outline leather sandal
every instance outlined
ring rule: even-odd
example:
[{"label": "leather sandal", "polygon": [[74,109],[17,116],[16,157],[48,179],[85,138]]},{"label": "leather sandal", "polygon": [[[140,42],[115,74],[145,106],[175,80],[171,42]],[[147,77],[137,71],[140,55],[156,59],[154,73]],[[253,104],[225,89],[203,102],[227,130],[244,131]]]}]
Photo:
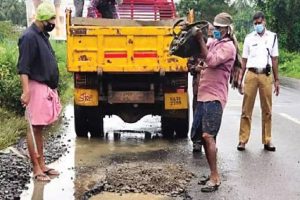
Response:
[{"label": "leather sandal", "polygon": [[218,188],[221,184],[221,182],[217,183],[213,183],[212,181],[208,181],[206,185],[204,186],[206,187],[201,188],[201,192],[208,193],[213,192],[217,190],[218,190]]},{"label": "leather sandal", "polygon": [[34,178],[36,181],[46,182],[50,182],[51,179],[49,178],[50,177],[45,174],[36,174],[35,173]]},{"label": "leather sandal", "polygon": [[210,176],[203,176],[199,179],[198,184],[199,185],[204,185],[210,180]]}]

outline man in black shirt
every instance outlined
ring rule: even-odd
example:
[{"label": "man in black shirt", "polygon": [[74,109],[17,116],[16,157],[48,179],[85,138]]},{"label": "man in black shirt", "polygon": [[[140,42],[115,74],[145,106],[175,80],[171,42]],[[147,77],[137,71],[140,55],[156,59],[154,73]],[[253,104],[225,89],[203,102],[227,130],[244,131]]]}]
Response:
[{"label": "man in black shirt", "polygon": [[33,165],[33,172],[35,180],[44,181],[50,181],[49,175],[59,175],[59,171],[46,167],[43,154],[43,138],[42,134],[44,126],[49,125],[57,119],[61,109],[61,107],[57,91],[59,75],[58,68],[54,53],[49,41],[49,32],[53,30],[55,26],[55,8],[53,4],[46,2],[42,2],[37,9],[36,19],[30,27],[26,29],[22,36],[20,37],[18,45],[19,47],[18,72],[20,76],[22,87],[21,103],[26,109],[26,116],[30,125],[30,129],[27,134],[27,141],[29,154]]}]

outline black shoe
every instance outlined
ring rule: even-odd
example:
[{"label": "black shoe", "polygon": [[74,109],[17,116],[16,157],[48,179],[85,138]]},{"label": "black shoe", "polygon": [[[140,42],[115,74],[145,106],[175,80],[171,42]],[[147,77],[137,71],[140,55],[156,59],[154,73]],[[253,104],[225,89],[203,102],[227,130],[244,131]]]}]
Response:
[{"label": "black shoe", "polygon": [[270,143],[264,145],[264,149],[268,151],[274,151],[272,152],[276,151],[276,147]]},{"label": "black shoe", "polygon": [[202,145],[200,143],[196,142],[194,143],[193,144],[193,152],[195,153],[198,152],[196,153],[201,153],[202,151]]},{"label": "black shoe", "polygon": [[238,147],[237,145],[237,150],[240,151],[244,151],[245,149],[245,143],[239,142]]}]

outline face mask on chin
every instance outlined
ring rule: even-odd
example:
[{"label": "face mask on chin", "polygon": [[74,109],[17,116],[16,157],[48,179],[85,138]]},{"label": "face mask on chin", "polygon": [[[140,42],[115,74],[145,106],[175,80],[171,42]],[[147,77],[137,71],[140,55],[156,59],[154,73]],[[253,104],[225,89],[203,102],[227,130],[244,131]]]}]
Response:
[{"label": "face mask on chin", "polygon": [[259,34],[263,32],[264,29],[264,25],[262,24],[258,24],[254,26],[255,31]]},{"label": "face mask on chin", "polygon": [[51,23],[47,21],[47,22],[46,26],[44,23],[44,31],[49,32],[50,32],[55,28],[55,24]]}]

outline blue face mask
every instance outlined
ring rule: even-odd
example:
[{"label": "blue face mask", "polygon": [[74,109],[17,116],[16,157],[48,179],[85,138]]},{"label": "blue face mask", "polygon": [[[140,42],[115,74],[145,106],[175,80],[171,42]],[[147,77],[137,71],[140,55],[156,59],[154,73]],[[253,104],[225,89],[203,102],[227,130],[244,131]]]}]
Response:
[{"label": "blue face mask", "polygon": [[256,32],[260,34],[261,33],[262,33],[264,29],[264,25],[262,24],[258,24],[254,26]]},{"label": "blue face mask", "polygon": [[221,40],[222,39],[221,32],[218,30],[214,30],[213,33],[214,38],[218,40]]}]

